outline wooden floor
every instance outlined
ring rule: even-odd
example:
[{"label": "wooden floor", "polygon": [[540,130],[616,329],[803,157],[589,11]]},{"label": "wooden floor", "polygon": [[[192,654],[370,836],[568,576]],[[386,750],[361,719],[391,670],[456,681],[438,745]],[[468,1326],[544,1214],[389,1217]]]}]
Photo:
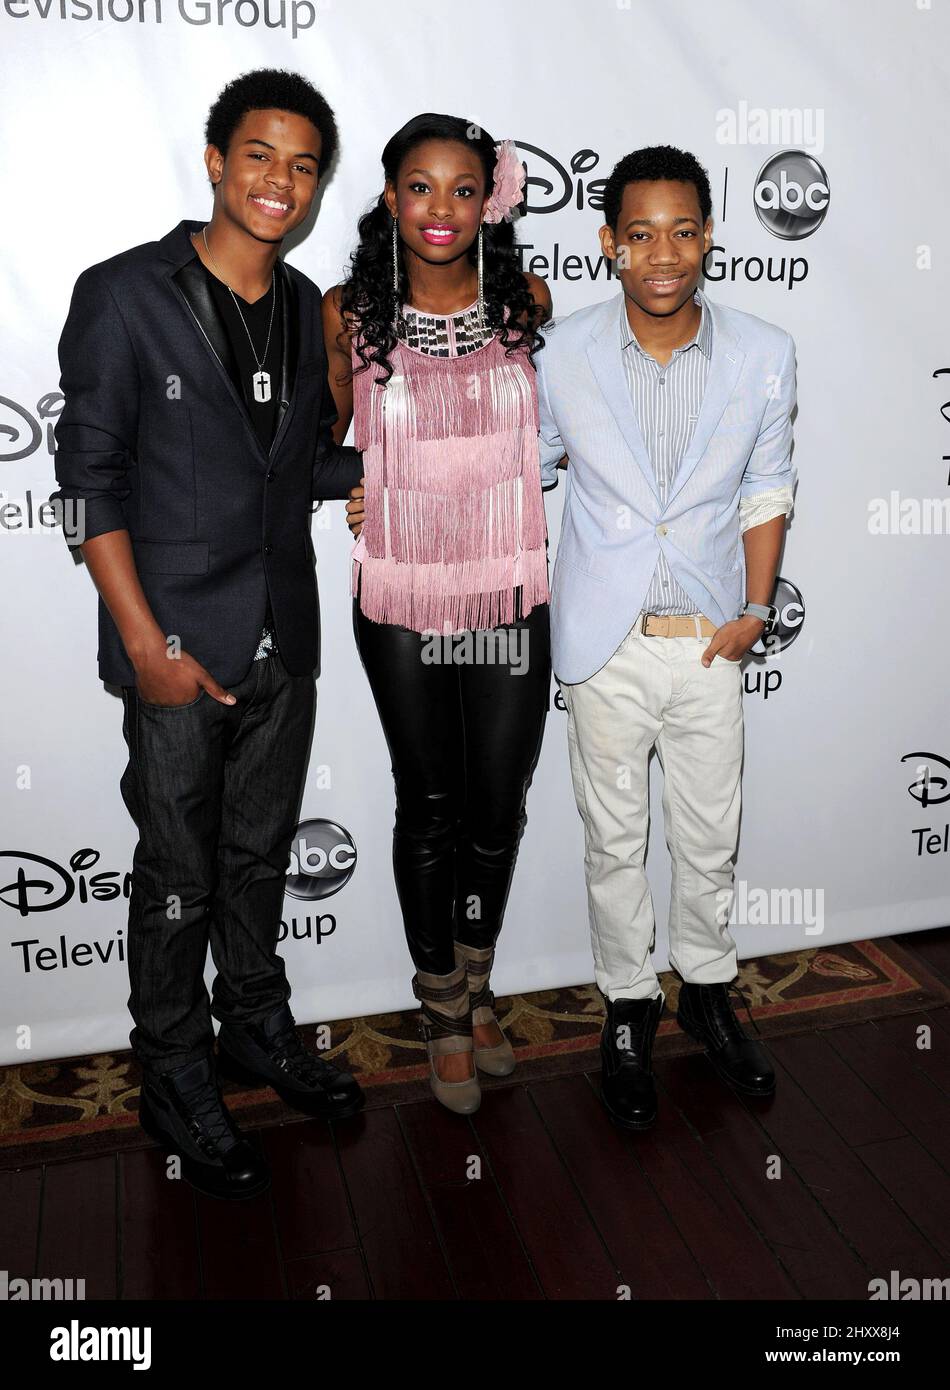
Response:
[{"label": "wooden floor", "polygon": [[[599,1104],[597,1072],[493,1090],[471,1121],[451,1116],[433,1101],[380,1108],[336,1125],[306,1120],[255,1133],[273,1166],[272,1190],[248,1203],[215,1202],[165,1178],[164,1156],[157,1148],[0,1174],[0,1264],[12,1276],[85,1277],[87,1298],[315,1299],[326,1288],[333,1299],[615,1299],[624,1285],[635,1299],[866,1299],[872,1277],[942,1278],[950,1255],[950,1007],[931,1012],[840,1027],[770,1042],[780,1079],[772,1101],[741,1101],[698,1055],[659,1063],[660,1119],[652,1131],[632,1137],[611,1127]],[[950,929],[900,938],[935,973],[950,981]],[[923,1027],[932,1030],[929,1050],[917,1045]]]}]

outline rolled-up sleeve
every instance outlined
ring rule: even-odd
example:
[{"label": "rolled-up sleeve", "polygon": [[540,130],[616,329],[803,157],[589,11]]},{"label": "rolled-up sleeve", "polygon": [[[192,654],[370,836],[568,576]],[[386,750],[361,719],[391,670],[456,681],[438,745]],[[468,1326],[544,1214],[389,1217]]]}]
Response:
[{"label": "rolled-up sleeve", "polygon": [[796,401],[795,344],[790,335],[786,335],[787,341],[784,355],[779,372],[767,380],[768,400],[761,427],[744,473],[740,488],[740,499],[752,499],[761,494],[781,488],[794,489],[797,473],[792,461],[792,426],[791,417]]},{"label": "rolled-up sleeve", "polygon": [[740,533],[770,521],[780,515],[789,515],[793,508],[793,491],[791,486],[783,486],[740,498],[739,505]]},{"label": "rolled-up sleeve", "polygon": [[138,426],[140,385],[136,353],[109,285],[95,266],[81,274],[74,286],[68,316],[59,341],[60,388],[66,400],[55,427],[56,452],[53,465],[59,488],[49,499],[64,513],[66,502],[77,521],[66,536],[72,548],[98,535],[128,527],[122,505],[131,492],[127,476],[134,463]]}]

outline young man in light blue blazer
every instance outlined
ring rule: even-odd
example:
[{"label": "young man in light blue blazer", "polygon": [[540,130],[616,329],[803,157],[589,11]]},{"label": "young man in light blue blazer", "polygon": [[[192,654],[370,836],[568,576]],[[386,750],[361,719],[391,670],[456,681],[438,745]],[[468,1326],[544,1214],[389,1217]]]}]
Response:
[{"label": "young man in light blue blazer", "polygon": [[721,1076],[743,1092],[768,1095],[776,1082],[763,1046],[746,1036],[729,999],[738,973],[736,946],[728,930],[739,822],[743,752],[742,657],[776,621],[771,599],[794,482],[791,417],[795,399],[795,349],[789,333],[754,316],[711,303],[698,288],[712,227],[709,179],[695,157],[667,145],[637,151],[618,162],[605,186],[601,248],[615,266],[622,292],[544,327],[546,346],[537,358],[543,483],[555,485],[565,453],[567,493],[552,583],[552,658],[567,711],[570,759],[577,807],[584,823],[589,917],[597,983],[608,1011],[602,1039],[602,1096],[609,1116],[624,1128],[643,1129],[657,1117],[651,1051],[665,1000],[651,960],[656,925],[644,864],[649,818],[648,758],[655,744],[663,768],[665,830],[673,865],[669,931],[671,963],[681,977],[677,1020],[703,1044]]}]

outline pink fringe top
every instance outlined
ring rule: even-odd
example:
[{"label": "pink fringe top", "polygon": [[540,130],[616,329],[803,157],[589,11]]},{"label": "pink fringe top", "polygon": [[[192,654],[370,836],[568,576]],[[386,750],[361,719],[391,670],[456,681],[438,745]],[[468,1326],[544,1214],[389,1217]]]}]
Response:
[{"label": "pink fringe top", "polygon": [[[454,356],[453,314],[449,319],[449,356],[437,356],[399,340],[390,356],[394,374],[384,388],[374,382],[381,369],[373,364],[353,377],[355,447],[363,452],[365,483],[365,524],[352,553],[352,592],[355,596],[361,570],[361,610],[369,619],[440,634],[492,627],[515,620],[515,586],[522,586],[521,614],[550,599],[538,436],[539,424],[535,370],[524,348],[507,356],[497,333],[484,346]],[[353,347],[353,369],[361,364]]]}]

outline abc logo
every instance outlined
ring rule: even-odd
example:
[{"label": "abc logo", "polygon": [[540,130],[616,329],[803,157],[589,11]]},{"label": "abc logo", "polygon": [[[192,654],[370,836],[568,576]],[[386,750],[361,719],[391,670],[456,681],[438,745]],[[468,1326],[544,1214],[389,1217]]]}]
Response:
[{"label": "abc logo", "polygon": [[792,583],[778,576],[772,602],[778,611],[776,623],[768,639],[760,638],[751,649],[754,653],[762,655],[768,650],[771,654],[787,649],[799,634],[804,621],[805,611],[801,592]]},{"label": "abc logo", "polygon": [[826,173],[816,159],[802,151],[786,151],[768,158],[757,176],[754,192],[754,205],[759,222],[773,235],[786,240],[802,239],[814,233],[825,219],[830,199],[830,190]]},{"label": "abc logo", "polygon": [[344,828],[328,820],[309,820],[301,823],[295,831],[290,850],[289,868],[285,886],[286,892],[295,897],[310,901],[326,898],[340,891],[352,876],[357,857],[355,846],[351,836]]}]

